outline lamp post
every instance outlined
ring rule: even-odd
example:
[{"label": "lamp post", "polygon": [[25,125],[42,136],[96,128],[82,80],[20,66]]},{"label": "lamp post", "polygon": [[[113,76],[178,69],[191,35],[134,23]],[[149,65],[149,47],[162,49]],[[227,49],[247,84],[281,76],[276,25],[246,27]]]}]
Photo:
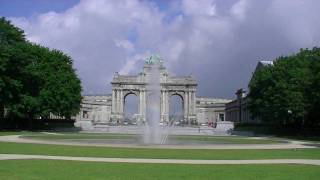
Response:
[{"label": "lamp post", "polygon": [[[291,119],[292,117],[292,110],[289,109],[287,112],[288,114],[289,120],[293,120]],[[283,123],[286,124],[286,123],[287,122]]]}]

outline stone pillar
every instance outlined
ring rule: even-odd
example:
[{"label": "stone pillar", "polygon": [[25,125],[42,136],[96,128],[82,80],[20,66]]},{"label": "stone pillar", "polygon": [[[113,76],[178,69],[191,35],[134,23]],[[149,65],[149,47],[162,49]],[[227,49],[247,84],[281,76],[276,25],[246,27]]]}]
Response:
[{"label": "stone pillar", "polygon": [[138,106],[138,111],[140,116],[141,114],[141,108],[142,110],[141,105],[141,98],[142,94],[141,96],[141,91],[139,91],[139,95]]},{"label": "stone pillar", "polygon": [[146,122],[146,113],[147,101],[147,97],[146,90],[144,90],[143,93],[143,113],[144,119]]},{"label": "stone pillar", "polygon": [[116,112],[119,119],[120,102],[120,90],[117,90],[116,93]]},{"label": "stone pillar", "polygon": [[188,92],[186,90],[184,93],[184,121],[187,122],[188,120],[188,112],[189,114],[188,110],[189,112],[188,103],[188,98],[189,100],[188,96]]},{"label": "stone pillar", "polygon": [[194,116],[195,112],[195,93],[193,90],[191,93],[191,105],[192,109],[191,107],[191,112]]},{"label": "stone pillar", "polygon": [[121,119],[122,117],[123,119],[123,107],[124,99],[123,94],[123,90],[120,90],[120,99],[119,97],[120,101],[120,106],[119,104],[120,108],[119,111]]},{"label": "stone pillar", "polygon": [[115,95],[115,91],[113,88],[112,93],[112,106],[111,110],[112,108],[112,113],[116,112],[115,109],[116,108],[115,104],[116,98],[115,99],[116,93]]},{"label": "stone pillar", "polygon": [[165,91],[165,103],[164,101],[165,107],[165,119],[164,117],[165,121],[169,121],[169,100],[170,96],[169,98],[169,92],[167,91]]},{"label": "stone pillar", "polygon": [[142,120],[145,121],[146,121],[146,91],[145,90],[141,90],[142,95],[141,99],[142,97],[141,102],[141,112]]},{"label": "stone pillar", "polygon": [[162,89],[161,91],[160,106],[160,113],[161,117],[160,121],[163,122],[164,122],[164,107],[165,109],[164,104],[164,92]]},{"label": "stone pillar", "polygon": [[112,102],[111,113],[112,111],[111,116],[111,121],[113,122],[117,122],[118,118],[118,99],[117,101],[118,97],[118,91],[117,89],[113,89],[112,96]]},{"label": "stone pillar", "polygon": [[192,90],[190,92],[190,102],[189,100],[190,108],[189,117],[190,121],[192,121],[196,122],[196,103],[195,92],[196,91]]},{"label": "stone pillar", "polygon": [[138,106],[139,110],[139,118],[138,119],[140,122],[143,121],[143,92],[141,89],[139,92],[139,108]]},{"label": "stone pillar", "polygon": [[191,123],[190,119],[191,117],[192,112],[191,111],[192,102],[191,99],[191,95],[190,91],[187,92],[188,96],[188,125],[192,124]]}]

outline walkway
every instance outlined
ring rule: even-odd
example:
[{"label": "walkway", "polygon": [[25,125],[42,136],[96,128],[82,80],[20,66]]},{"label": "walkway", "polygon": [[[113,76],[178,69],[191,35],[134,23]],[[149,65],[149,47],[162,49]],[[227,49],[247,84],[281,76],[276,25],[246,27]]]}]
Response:
[{"label": "walkway", "polygon": [[85,157],[79,157],[57,156],[34,155],[8,154],[0,154],[0,160],[7,160],[30,159],[34,159],[57,160],[67,160],[78,161],[99,162],[122,163],[146,163],[169,164],[301,164],[316,165],[320,165],[320,160],[297,159],[281,159],[259,160],[192,160],[170,159],[142,159],[120,158],[107,158]]},{"label": "walkway", "polygon": [[131,144],[108,144],[96,143],[80,142],[76,142],[52,140],[39,140],[33,139],[19,138],[20,135],[10,135],[8,136],[0,136],[0,142],[11,142],[22,143],[45,144],[62,145],[83,146],[106,147],[113,147],[136,148],[151,148],[174,149],[286,149],[309,148],[315,148],[317,147],[309,143],[301,141],[289,141],[289,143],[269,144],[223,144],[201,145],[153,145]]}]

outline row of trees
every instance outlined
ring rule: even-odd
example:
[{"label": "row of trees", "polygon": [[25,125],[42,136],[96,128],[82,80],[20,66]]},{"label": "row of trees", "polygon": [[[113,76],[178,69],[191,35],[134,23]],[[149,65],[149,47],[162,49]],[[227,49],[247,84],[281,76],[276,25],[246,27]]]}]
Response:
[{"label": "row of trees", "polygon": [[307,126],[319,126],[320,120],[320,48],[315,48],[311,49],[301,49],[299,53],[293,55],[280,57],[273,61],[273,65],[268,65],[257,70],[253,76],[249,86],[250,91],[249,95],[250,99],[250,104],[249,102],[251,112],[254,117],[260,117],[262,121],[274,124],[293,124]]},{"label": "row of trees", "polygon": [[81,98],[81,84],[72,66],[72,59],[67,55],[58,50],[53,50],[27,41],[22,30],[14,26],[4,18],[0,18],[0,112],[0,117],[4,117],[4,110],[7,111],[6,115],[11,118],[20,119],[34,119],[42,117],[49,117],[50,113],[55,115],[62,116],[67,118],[75,114],[79,111]]}]

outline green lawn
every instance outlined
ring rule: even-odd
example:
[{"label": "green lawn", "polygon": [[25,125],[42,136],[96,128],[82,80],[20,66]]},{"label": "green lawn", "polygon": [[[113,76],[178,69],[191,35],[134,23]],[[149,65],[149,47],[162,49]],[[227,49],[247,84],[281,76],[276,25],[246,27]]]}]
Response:
[{"label": "green lawn", "polygon": [[34,144],[11,143],[5,142],[0,142],[0,153],[15,154],[24,154],[47,155],[75,156],[88,157],[111,157],[134,158],[149,158],[172,159],[320,159],[320,148],[312,149],[290,149],[256,150],[227,150],[191,149],[160,149],[138,148],[126,148],[104,147],[88,147],[78,146],[56,145]]},{"label": "green lawn", "polygon": [[74,179],[78,180],[99,179],[166,179],[220,179],[253,180],[257,179],[264,180],[271,180],[275,179],[280,180],[306,180],[319,179],[320,175],[320,166],[304,165],[275,164],[273,165],[192,165],[170,164],[140,164],[118,163],[79,162],[75,161],[38,160],[7,160],[3,161],[0,161],[0,179],[12,180],[25,179],[40,180],[44,179],[48,180],[55,179]]},{"label": "green lawn", "polygon": [[[172,140],[173,141],[185,141],[202,143],[211,144],[264,144],[283,143],[283,140],[267,138],[265,139],[254,139],[246,137],[238,136],[198,136],[182,135],[176,136],[178,135],[169,136],[168,141]],[[96,133],[72,133],[54,134],[35,133],[23,135],[23,138],[39,139],[44,140],[71,140],[76,141],[97,139],[98,140],[113,140],[122,139],[133,140],[137,140],[141,139],[141,135],[125,134],[118,134]]]},{"label": "green lawn", "polygon": [[29,134],[33,132],[23,131],[0,131],[0,136],[14,135],[18,135]]},{"label": "green lawn", "polygon": [[177,136],[171,136],[170,138],[174,140],[184,140],[189,141],[187,140],[198,141],[204,141],[208,143],[217,144],[269,144],[280,143],[284,143],[285,141],[277,139],[266,138],[264,139],[256,139],[240,136],[202,136],[196,135],[198,136],[184,135],[181,135]]},{"label": "green lawn", "polygon": [[135,139],[139,138],[138,135],[126,134],[119,134],[95,133],[63,133],[53,134],[37,133],[33,133],[35,134],[31,134],[23,135],[22,138],[36,139],[47,140],[71,140],[92,139]]}]

